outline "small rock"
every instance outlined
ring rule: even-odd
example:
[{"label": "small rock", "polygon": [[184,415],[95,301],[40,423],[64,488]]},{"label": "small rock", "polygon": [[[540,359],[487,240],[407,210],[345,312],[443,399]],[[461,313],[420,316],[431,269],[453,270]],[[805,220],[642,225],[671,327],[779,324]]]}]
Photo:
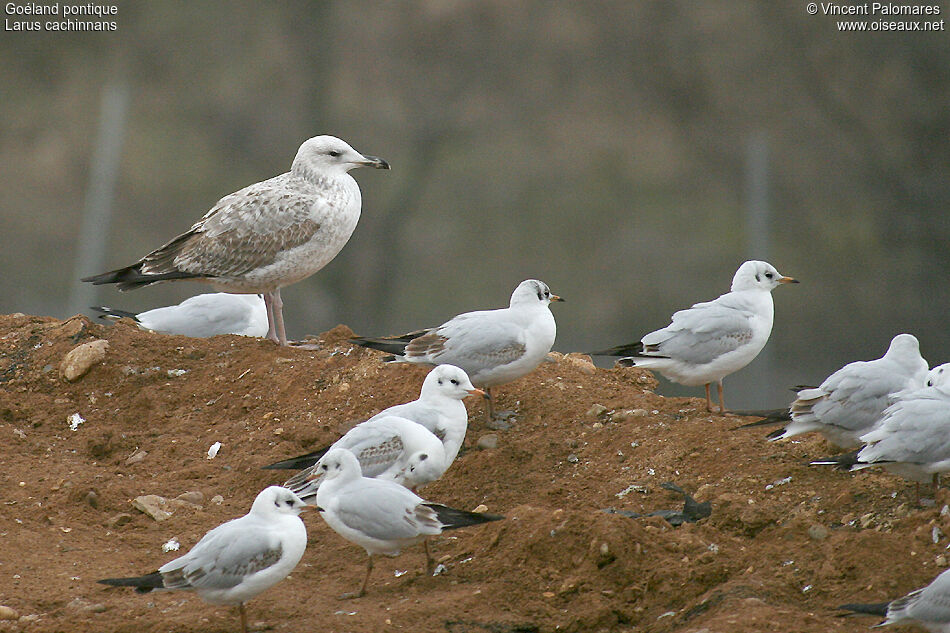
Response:
[{"label": "small rock", "polygon": [[215,441],[207,451],[207,459],[214,459],[217,455],[222,445],[221,442]]},{"label": "small rock", "polygon": [[108,527],[112,528],[119,527],[128,523],[132,521],[133,518],[131,514],[127,513],[119,513],[109,519],[106,523]]},{"label": "small rock", "polygon": [[480,437],[476,443],[476,447],[481,450],[497,448],[498,444],[498,438],[497,434],[490,433],[492,434],[486,434]]},{"label": "small rock", "polygon": [[590,418],[598,418],[604,414],[609,410],[606,406],[599,404],[593,404],[588,410],[585,415]]},{"label": "small rock", "polygon": [[171,512],[165,509],[168,505],[166,499],[157,495],[144,495],[135,498],[132,503],[133,507],[153,518],[155,521],[163,521],[172,516]]},{"label": "small rock", "polygon": [[95,490],[89,490],[84,498],[87,503],[94,509],[98,509],[99,505],[99,497]]},{"label": "small rock", "polygon": [[809,527],[807,532],[809,537],[814,540],[818,540],[820,541],[826,539],[828,536],[828,532],[827,528],[820,524],[816,524]]},{"label": "small rock", "polygon": [[589,356],[572,353],[564,357],[564,359],[584,374],[591,375],[595,373],[596,369]]},{"label": "small rock", "polygon": [[72,414],[67,417],[67,423],[70,429],[70,430],[74,431],[78,430],[79,426],[85,423],[85,419],[77,412]]},{"label": "small rock", "polygon": [[214,495],[209,502],[215,505],[220,505],[223,503],[224,499],[222,495],[218,494],[219,495]]},{"label": "small rock", "polygon": [[623,422],[628,422],[635,418],[649,416],[649,412],[645,409],[639,408],[628,409],[618,412],[611,417]]},{"label": "small rock", "polygon": [[0,620],[15,620],[19,618],[19,614],[12,608],[8,606],[0,606]]},{"label": "small rock", "polygon": [[176,500],[199,506],[203,504],[204,500],[204,495],[199,491],[188,491],[177,496]]},{"label": "small rock", "polygon": [[935,564],[939,567],[948,567],[948,562],[947,557],[943,555],[938,555],[935,559]]},{"label": "small rock", "polygon": [[542,593],[543,598],[551,598],[555,597],[556,594],[552,592],[548,591]]},{"label": "small rock", "polygon": [[39,614],[30,614],[22,616],[18,619],[18,623],[23,624],[27,624],[35,622],[41,619]]},{"label": "small rock", "polygon": [[99,339],[78,346],[66,354],[60,366],[60,371],[63,378],[69,382],[74,382],[86,374],[92,366],[104,360],[109,344],[107,340]]},{"label": "small rock", "polygon": [[862,529],[868,528],[874,521],[874,517],[873,513],[868,513],[861,516],[859,520],[859,523]]},{"label": "small rock", "polygon": [[126,459],[125,462],[126,465],[133,465],[142,461],[143,461],[149,452],[142,450],[136,452]]},{"label": "small rock", "polygon": [[488,508],[486,504],[480,504],[471,512],[476,513],[482,513],[487,512]]},{"label": "small rock", "polygon": [[566,458],[568,462],[573,463],[577,463],[579,460],[578,456],[572,453],[571,453]]}]

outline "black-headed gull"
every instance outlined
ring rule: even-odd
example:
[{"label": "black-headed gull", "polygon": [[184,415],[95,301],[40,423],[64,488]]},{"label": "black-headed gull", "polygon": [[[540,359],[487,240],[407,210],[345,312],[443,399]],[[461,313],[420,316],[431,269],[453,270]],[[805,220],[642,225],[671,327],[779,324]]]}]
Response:
[{"label": "black-headed gull", "polygon": [[707,410],[713,411],[709,385],[716,382],[721,412],[726,412],[723,397],[722,379],[748,365],[760,352],[768,340],[772,329],[774,312],[771,290],[781,284],[799,282],[795,279],[781,275],[769,262],[745,261],[735,273],[730,291],[712,301],[694,304],[691,308],[673,313],[671,325],[645,335],[639,342],[591,353],[595,355],[623,356],[618,362],[623,365],[641,367],[657,371],[670,381],[689,386],[705,385]]},{"label": "black-headed gull", "polygon": [[131,318],[143,329],[166,334],[176,334],[201,338],[227,334],[261,337],[266,336],[268,328],[267,311],[262,295],[249,294],[208,293],[190,297],[176,305],[162,307],[136,313],[104,306],[93,306],[93,310],[103,313],[100,317],[108,319]]},{"label": "black-headed gull", "polygon": [[390,360],[437,365],[452,364],[463,369],[475,385],[485,389],[489,397],[487,414],[490,422],[494,418],[490,388],[516,380],[534,370],[550,351],[556,337],[556,323],[549,307],[551,301],[563,301],[562,297],[552,294],[545,282],[529,279],[520,283],[512,294],[507,308],[469,312],[458,315],[438,327],[415,331],[401,336],[376,338],[358,337],[351,339],[355,344],[394,354]]},{"label": "black-headed gull", "polygon": [[300,146],[289,172],[252,185],[224,197],[186,232],[129,266],[81,279],[97,285],[115,282],[120,290],[130,290],[166,280],[203,280],[219,291],[240,294],[264,294],[269,326],[267,337],[282,345],[287,345],[279,290],[312,275],[332,260],[348,241],[360,217],[361,195],[357,182],[346,172],[360,166],[389,169],[388,163],[380,158],[362,155],[343,141],[332,136],[317,136],[307,140]]},{"label": "black-headed gull", "polygon": [[247,633],[246,602],[282,580],[291,573],[304,553],[307,541],[306,529],[299,515],[307,507],[292,491],[272,485],[259,493],[248,514],[220,525],[210,531],[186,554],[162,566],[154,573],[138,577],[105,579],[97,582],[108,585],[135,587],[137,592],[143,593],[155,590],[178,590],[193,591],[210,604],[239,606],[243,633]]},{"label": "black-headed gull", "polygon": [[[352,594],[344,594],[344,598],[364,596],[373,566],[373,555],[397,556],[403,548],[448,530],[499,520],[502,516],[462,511],[426,501],[405,488],[394,483],[362,476],[357,460],[350,451],[335,449],[330,451],[316,464],[323,473],[324,482],[317,493],[317,509],[330,527],[345,539],[364,548],[368,555],[367,571],[360,589]],[[432,563],[427,551],[427,571],[431,569]]]}]

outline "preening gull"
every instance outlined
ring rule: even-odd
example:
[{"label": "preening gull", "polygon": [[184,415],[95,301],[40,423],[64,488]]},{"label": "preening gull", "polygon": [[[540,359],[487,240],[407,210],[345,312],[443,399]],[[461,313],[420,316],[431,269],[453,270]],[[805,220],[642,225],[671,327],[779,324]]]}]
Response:
[{"label": "preening gull", "polygon": [[852,362],[834,372],[816,388],[802,388],[797,391],[797,397],[788,409],[761,413],[778,422],[784,410],[790,422],[784,429],[769,436],[771,440],[785,439],[816,430],[831,442],[843,448],[853,448],[863,445],[860,437],[871,430],[881,419],[883,413],[905,390],[911,391],[925,387],[929,366],[920,353],[918,340],[912,335],[904,333],[893,337],[884,356],[876,360]]},{"label": "preening gull", "polygon": [[296,566],[305,551],[307,539],[304,523],[298,515],[308,507],[289,490],[272,485],[259,493],[248,514],[220,525],[210,531],[186,554],[164,565],[156,572],[140,577],[103,579],[97,582],[108,585],[135,587],[137,592],[144,593],[154,590],[180,590],[193,591],[210,604],[239,606],[243,633],[247,633],[246,602],[285,578]]},{"label": "preening gull", "polygon": [[[330,527],[345,539],[364,548],[368,555],[367,571],[361,588],[353,594],[344,594],[343,599],[364,596],[373,566],[373,556],[380,554],[395,556],[405,547],[447,530],[503,519],[503,516],[468,512],[425,501],[407,489],[392,482],[362,476],[359,465],[354,455],[347,450],[332,449],[318,462],[317,467],[324,472],[324,482],[317,493],[317,509]],[[427,571],[431,571],[432,563],[427,551]]]},{"label": "preening gull", "polygon": [[389,164],[381,158],[362,155],[340,139],[330,136],[318,136],[307,140],[300,146],[289,172],[249,186],[219,200],[213,208],[187,231],[130,266],[81,279],[96,284],[117,283],[119,290],[130,290],[162,281],[188,279],[208,282],[216,290],[238,294],[264,294],[269,324],[267,337],[282,345],[287,344],[282,311],[281,288],[297,282],[317,272],[333,259],[347,242],[360,217],[361,195],[357,182],[346,172],[361,165],[389,170]]},{"label": "preening gull", "polygon": [[837,608],[863,614],[878,615],[886,618],[878,626],[916,622],[933,633],[950,633],[950,569],[939,574],[928,586],[911,592],[905,596],[888,603],[866,604],[846,604]]},{"label": "preening gull", "polygon": [[108,319],[133,318],[143,329],[166,334],[177,334],[201,338],[227,334],[233,334],[263,338],[268,332],[267,310],[262,296],[250,294],[209,293],[190,297],[178,304],[135,313],[103,306],[93,306],[92,309],[104,313],[99,317]]},{"label": "preening gull", "polygon": [[[440,439],[424,427],[412,421],[395,416],[388,415],[356,425],[327,450],[344,449],[353,454],[358,461],[362,472],[368,477],[388,480],[413,489],[438,479],[448,467],[444,448]],[[324,480],[323,471],[315,464],[291,477],[284,485],[306,501],[311,502]]]},{"label": "preening gull", "polygon": [[671,325],[647,334],[638,342],[590,353],[594,355],[622,356],[619,364],[656,370],[669,380],[688,386],[705,385],[707,410],[713,411],[709,386],[716,381],[721,412],[726,412],[723,397],[722,378],[748,365],[765,346],[772,328],[774,311],[771,290],[781,284],[799,282],[795,279],[781,275],[771,264],[761,261],[746,261],[739,267],[732,281],[731,291],[710,302],[696,303],[691,308],[673,313]]},{"label": "preening gull", "polygon": [[[452,365],[440,365],[429,372],[422,385],[420,397],[414,401],[389,407],[368,420],[372,421],[389,416],[395,416],[419,423],[443,442],[446,469],[454,462],[466,435],[468,415],[462,400],[471,395],[486,395],[483,391],[474,387],[464,370]],[[329,449],[325,448],[285,460],[263,467],[267,469],[285,469],[302,470],[315,464]]]},{"label": "preening gull", "polygon": [[358,345],[394,354],[390,360],[437,365],[452,364],[463,369],[475,385],[484,389],[488,395],[488,419],[490,424],[494,416],[491,395],[491,387],[514,381],[534,370],[552,348],[556,334],[556,324],[549,307],[551,301],[564,301],[561,297],[551,293],[547,285],[541,281],[530,279],[521,282],[512,294],[508,308],[470,312],[458,315],[438,327],[415,331],[401,336],[375,338],[357,337],[350,340]]}]

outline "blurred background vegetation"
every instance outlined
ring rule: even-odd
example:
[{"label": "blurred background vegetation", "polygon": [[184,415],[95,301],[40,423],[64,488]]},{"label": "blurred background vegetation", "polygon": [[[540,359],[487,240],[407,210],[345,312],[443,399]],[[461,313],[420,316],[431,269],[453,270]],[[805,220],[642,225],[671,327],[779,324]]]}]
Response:
[{"label": "blurred background vegetation", "polygon": [[[521,279],[539,277],[569,301],[555,306],[559,351],[577,351],[627,342],[666,324],[673,311],[726,292],[735,269],[746,258],[766,259],[803,283],[775,291],[776,319],[768,355],[726,381],[727,403],[735,408],[786,404],[790,384],[815,383],[846,362],[880,356],[896,332],[915,333],[930,364],[950,361],[950,274],[950,59],[947,33],[840,33],[831,17],[806,15],[804,2],[539,2],[424,0],[413,2],[119,2],[115,33],[4,33],[0,39],[0,231],[0,310],[67,317],[78,310],[69,299],[81,277],[101,270],[77,270],[77,246],[97,140],[102,96],[117,87],[129,96],[109,226],[98,227],[107,239],[106,269],[128,264],[192,225],[220,196],[287,170],[301,141],[328,132],[392,163],[392,172],[354,171],[363,191],[363,216],[349,244],[329,267],[284,292],[289,336],[298,338],[344,323],[363,335],[395,333],[438,323],[464,310],[503,306]],[[95,301],[139,312],[211,290],[199,284],[167,284],[131,293],[102,288]],[[702,391],[661,383],[660,393],[700,395]]]}]

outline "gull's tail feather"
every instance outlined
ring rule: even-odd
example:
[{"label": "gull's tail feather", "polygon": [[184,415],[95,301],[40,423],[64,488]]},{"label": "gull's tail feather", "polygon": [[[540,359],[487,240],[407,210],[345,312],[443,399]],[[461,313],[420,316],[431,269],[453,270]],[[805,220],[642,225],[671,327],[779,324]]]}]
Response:
[{"label": "gull's tail feather", "polygon": [[846,604],[838,606],[836,609],[850,611],[851,613],[840,613],[838,617],[845,617],[850,615],[859,614],[875,615],[877,616],[886,617],[889,604],[889,602],[866,604]]},{"label": "gull's tail feather", "polygon": [[591,356],[637,356],[642,354],[644,347],[642,341],[637,341],[637,342],[626,344],[603,350],[588,352],[587,354]]},{"label": "gull's tail feather", "polygon": [[736,429],[749,428],[753,427],[783,423],[791,420],[791,411],[787,408],[781,409],[732,411],[731,414],[744,417],[757,417],[762,419],[735,427]]},{"label": "gull's tail feather", "polygon": [[312,466],[329,450],[329,446],[306,454],[290,458],[267,465],[261,467],[261,469],[282,470],[303,470]]},{"label": "gull's tail feather", "polygon": [[137,593],[146,593],[156,589],[164,588],[163,577],[158,571],[144,576],[123,578],[114,578],[98,580],[97,583],[113,586],[121,586],[134,587]]},{"label": "gull's tail feather", "polygon": [[180,271],[174,271],[159,273],[142,273],[142,262],[101,274],[82,278],[81,281],[99,285],[115,283],[120,291],[130,290],[167,280],[192,279],[204,278],[204,276]]},{"label": "gull's tail feather", "polygon": [[90,306],[90,309],[101,313],[98,318],[109,320],[117,320],[121,318],[130,318],[139,323],[139,320],[136,313],[104,306]]},{"label": "gull's tail feather", "polygon": [[849,471],[856,466],[860,466],[862,463],[858,461],[858,456],[860,449],[854,451],[814,461],[810,462],[810,465],[830,465],[839,470]]},{"label": "gull's tail feather", "polygon": [[406,346],[415,338],[425,334],[428,330],[419,330],[419,331],[407,333],[399,336],[383,337],[353,337],[349,339],[352,344],[400,356],[404,354]]},{"label": "gull's tail feather", "polygon": [[432,503],[424,503],[423,505],[435,511],[438,521],[443,525],[443,529],[454,529],[504,519],[504,516],[485,513],[475,513],[451,508],[440,504]]}]

